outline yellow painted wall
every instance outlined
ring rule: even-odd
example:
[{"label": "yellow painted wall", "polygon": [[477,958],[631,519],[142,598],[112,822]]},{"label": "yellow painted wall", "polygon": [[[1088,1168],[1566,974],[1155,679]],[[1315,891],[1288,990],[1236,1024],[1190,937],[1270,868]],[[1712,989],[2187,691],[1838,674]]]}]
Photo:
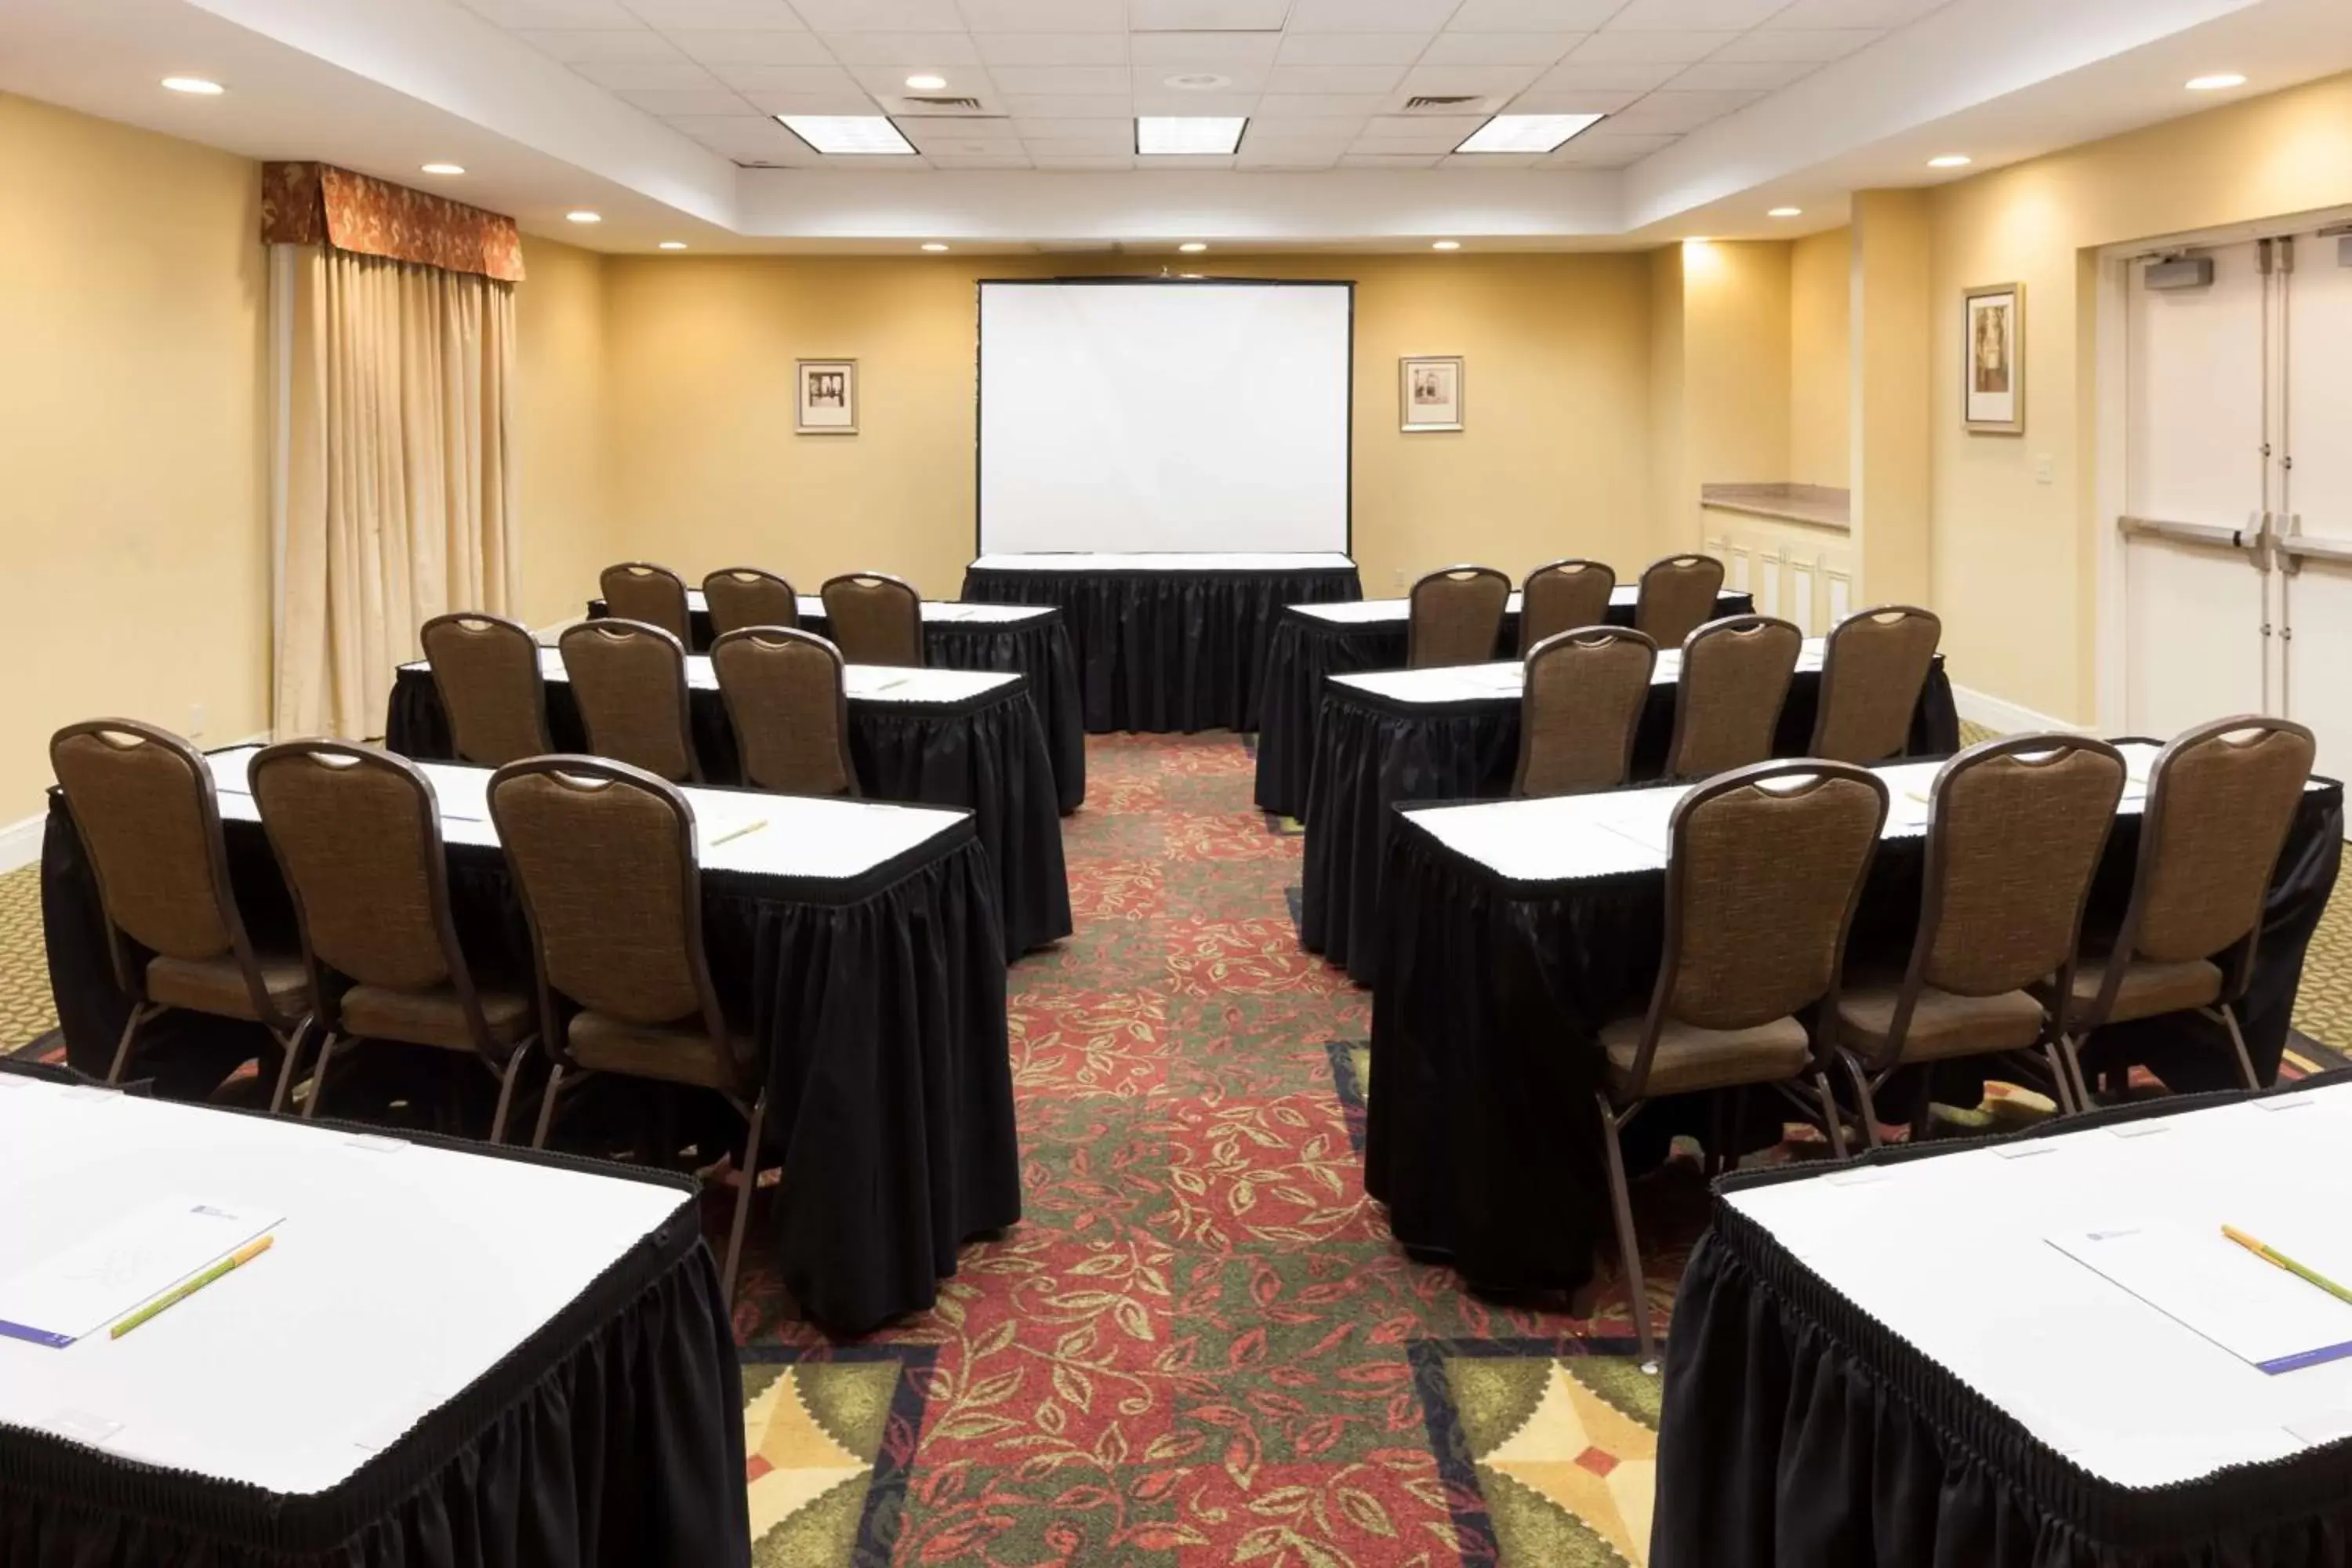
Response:
[{"label": "yellow painted wall", "polygon": [[250,161],[0,94],[0,539],[5,542],[16,668],[0,691],[0,823],[41,811],[49,731],[72,720],[121,713],[184,731],[201,703],[206,741],[217,744],[267,729],[271,622],[265,416],[267,274],[258,232],[259,170]]},{"label": "yellow painted wall", "polygon": [[[2089,251],[2112,244],[2352,204],[2352,76],[2341,76],[2009,167],[1938,189],[1932,197],[1935,366],[1933,377],[1933,577],[1956,681],[2059,718],[2087,723],[2096,719],[2097,581],[2110,521],[2095,516],[2095,272]],[[2009,280],[2027,284],[2027,432],[2023,438],[1969,436],[1962,427],[1960,301],[1963,288]],[[2037,483],[2032,467],[2046,456],[2053,482]]]},{"label": "yellow painted wall", "polygon": [[1785,242],[1688,242],[1682,245],[1684,307],[1684,410],[1685,483],[1672,513],[1682,531],[1673,547],[1692,549],[1704,542],[1697,489],[1703,484],[1786,481],[1790,443],[1790,246]]},{"label": "yellow painted wall", "polygon": [[[1132,260],[1078,267],[1068,258],[617,258],[605,263],[610,470],[620,547],[697,575],[719,566],[751,563],[783,571],[806,588],[833,573],[866,566],[898,570],[931,595],[952,596],[973,551],[976,279],[1136,270]],[[1588,553],[1635,569],[1649,551],[1649,260],[1622,256],[1252,257],[1202,270],[1236,276],[1352,279],[1358,283],[1352,541],[1370,594],[1390,593],[1406,576],[1459,561],[1488,562],[1517,575],[1549,558]],[[1398,357],[1444,353],[1466,356],[1465,432],[1406,435],[1399,431]],[[793,363],[798,356],[859,360],[861,433],[853,437],[793,434]]]},{"label": "yellow painted wall", "polygon": [[519,616],[535,628],[553,625],[580,615],[603,567],[623,558],[616,533],[607,432],[604,260],[597,254],[535,237],[525,241],[526,280],[517,286],[517,427],[514,437],[522,557]]},{"label": "yellow painted wall", "polygon": [[1852,248],[1850,229],[1843,227],[1800,239],[1790,247],[1790,372],[1789,396],[1790,441],[1787,471],[1780,477],[1792,483],[1845,489],[1851,482],[1851,347]]},{"label": "yellow painted wall", "polygon": [[[1650,413],[1651,531],[1645,555],[1651,558],[1695,547],[1698,542],[1692,506],[1700,484],[1691,470],[1685,413],[1686,342],[1684,247],[1672,244],[1651,254]],[[1620,581],[1632,581],[1637,563],[1616,563]]]}]

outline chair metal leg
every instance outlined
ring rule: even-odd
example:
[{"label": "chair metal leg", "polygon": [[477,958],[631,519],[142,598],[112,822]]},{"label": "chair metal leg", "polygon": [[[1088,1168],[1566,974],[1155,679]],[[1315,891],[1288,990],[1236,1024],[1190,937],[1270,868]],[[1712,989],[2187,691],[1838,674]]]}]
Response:
[{"label": "chair metal leg", "polygon": [[282,1112],[297,1071],[301,1052],[315,1020],[307,1016],[299,1022],[289,1037],[277,1037],[284,1050],[281,1064],[269,1105],[269,1114],[276,1115]]},{"label": "chair metal leg", "polygon": [[533,1037],[527,1037],[517,1045],[500,1079],[500,1088],[489,1131],[488,1141],[493,1146],[502,1143],[514,1089],[522,1067],[529,1055]]},{"label": "chair metal leg", "polygon": [[2252,1061],[2248,1047],[2231,1005],[2224,1003],[2217,1010],[2229,1033],[2234,1050],[2242,1083],[2250,1090],[2258,1090],[2263,1088]]},{"label": "chair metal leg", "polygon": [[1622,1266],[1635,1328],[1640,1358],[1645,1366],[1656,1361],[1650,1313],[1620,1141],[1620,1124],[1606,1095],[1595,1096],[1604,1131],[1608,1173],[1614,1222],[1621,1248]]},{"label": "chair metal leg", "polygon": [[1909,1142],[1915,1145],[1927,1142],[1933,1125],[1933,1101],[1934,1079],[1932,1066],[1923,1066],[1918,1069],[1924,1079],[1909,1130]]},{"label": "chair metal leg", "polygon": [[545,1087],[541,1105],[530,1145],[533,1150],[542,1149],[551,1128],[559,1088],[564,1077],[564,1068],[560,1062],[551,1064],[550,1076]]},{"label": "chair metal leg", "polygon": [[306,1099],[301,1116],[304,1121],[314,1120],[321,1101],[331,1058],[338,1038],[335,1033],[329,1030],[322,1038],[320,1056],[312,1074],[309,1094]]},{"label": "chair metal leg", "polygon": [[2053,1063],[2059,1074],[2060,1107],[2062,1114],[2081,1114],[2094,1108],[2080,1066],[2077,1044],[2072,1035],[2059,1035],[2052,1044]]},{"label": "chair metal leg", "polygon": [[134,1002],[128,1016],[109,1070],[106,1080],[110,1085],[120,1083],[129,1059],[136,1033],[140,1026],[162,1011],[162,1006],[144,1005]]},{"label": "chair metal leg", "polygon": [[[1834,1157],[1841,1163],[1852,1157],[1838,1106],[1826,1071],[1817,1068],[1811,1076]],[[1877,1147],[1877,1136],[1866,1084],[1862,1084],[1857,1078],[1864,1129],[1873,1148]]]},{"label": "chair metal leg", "polygon": [[[1842,1054],[1839,1058],[1855,1092],[1857,1107],[1867,1147],[1876,1149],[1882,1146],[1882,1137],[1879,1131],[1874,1104],[1865,1070],[1852,1057]],[[1842,1149],[1839,1157],[1845,1157]]]},{"label": "chair metal leg", "polygon": [[750,1212],[756,1191],[767,1097],[764,1088],[754,1104],[746,1138],[744,1157],[740,1168],[740,1185],[731,1222],[723,1273],[723,1299],[730,1308]]}]

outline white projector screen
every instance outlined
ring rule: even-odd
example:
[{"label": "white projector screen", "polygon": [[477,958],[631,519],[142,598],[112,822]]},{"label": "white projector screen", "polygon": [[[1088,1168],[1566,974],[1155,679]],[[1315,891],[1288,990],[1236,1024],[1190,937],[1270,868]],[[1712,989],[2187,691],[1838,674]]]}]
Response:
[{"label": "white projector screen", "polygon": [[1110,279],[1088,281],[982,281],[980,290],[979,552],[983,554],[1047,552],[1346,552],[1349,541],[1352,286],[1345,283]]}]

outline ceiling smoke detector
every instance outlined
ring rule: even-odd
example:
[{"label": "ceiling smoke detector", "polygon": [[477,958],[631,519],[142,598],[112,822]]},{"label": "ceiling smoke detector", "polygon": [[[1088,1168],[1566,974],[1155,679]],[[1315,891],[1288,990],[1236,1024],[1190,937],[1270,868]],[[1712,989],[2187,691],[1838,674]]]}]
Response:
[{"label": "ceiling smoke detector", "polygon": [[1163,85],[1173,89],[1187,91],[1212,91],[1232,87],[1233,79],[1230,76],[1209,72],[1191,72],[1169,76],[1163,79]]}]

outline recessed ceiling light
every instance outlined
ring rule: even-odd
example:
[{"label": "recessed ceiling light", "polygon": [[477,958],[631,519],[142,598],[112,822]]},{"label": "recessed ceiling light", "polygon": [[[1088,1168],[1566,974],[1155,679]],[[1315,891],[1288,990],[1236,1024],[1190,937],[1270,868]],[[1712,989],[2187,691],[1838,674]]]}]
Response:
[{"label": "recessed ceiling light", "polygon": [[1784,205],[1769,209],[1768,216],[1777,219],[1791,218],[1802,215],[1802,209],[1796,206]]},{"label": "recessed ceiling light", "polygon": [[1597,113],[1570,114],[1499,114],[1489,119],[1454,150],[1461,153],[1541,153],[1552,152],[1604,118]]},{"label": "recessed ceiling light", "polygon": [[2189,80],[2185,85],[2189,90],[2205,91],[2226,89],[2244,85],[2247,79],[2243,74],[2224,72],[2200,76]]},{"label": "recessed ceiling light", "polygon": [[1204,252],[1208,247],[1205,242],[1184,242],[1179,245],[1178,249],[1181,252],[1190,254]]},{"label": "recessed ceiling light", "polygon": [[1442,251],[1455,251],[1461,247],[1460,241],[1449,239],[1442,239],[1433,242],[1432,249]]},{"label": "recessed ceiling light", "polygon": [[917,91],[934,91],[945,89],[949,83],[943,76],[931,73],[919,73],[905,78],[905,87]]},{"label": "recessed ceiling light", "polygon": [[1139,155],[1177,155],[1185,154],[1230,155],[1236,151],[1247,122],[1246,117],[1216,117],[1139,116],[1136,121],[1136,145]]},{"label": "recessed ceiling light", "polygon": [[451,176],[461,175],[467,172],[463,166],[453,163],[441,162],[424,163],[420,171],[427,174]]},{"label": "recessed ceiling light", "polygon": [[592,210],[581,209],[569,212],[565,215],[568,221],[577,224],[593,224],[601,222],[601,214]]},{"label": "recessed ceiling light", "polygon": [[920,249],[926,252],[936,253],[942,253],[948,251],[950,247],[947,244],[939,242],[927,242],[920,245]]},{"label": "recessed ceiling light", "polygon": [[776,119],[816,153],[830,155],[915,155],[916,151],[887,116],[809,115],[778,114]]},{"label": "recessed ceiling light", "polygon": [[1947,154],[1931,158],[1928,162],[1928,166],[1939,169],[1958,168],[1969,165],[1973,161],[1970,156],[1960,154]]},{"label": "recessed ceiling light", "polygon": [[218,96],[225,90],[221,84],[207,79],[174,76],[163,79],[161,85],[169,90],[187,94],[204,96]]},{"label": "recessed ceiling light", "polygon": [[658,243],[658,248],[665,250],[683,250],[688,248],[688,242],[673,240],[666,240]]}]

